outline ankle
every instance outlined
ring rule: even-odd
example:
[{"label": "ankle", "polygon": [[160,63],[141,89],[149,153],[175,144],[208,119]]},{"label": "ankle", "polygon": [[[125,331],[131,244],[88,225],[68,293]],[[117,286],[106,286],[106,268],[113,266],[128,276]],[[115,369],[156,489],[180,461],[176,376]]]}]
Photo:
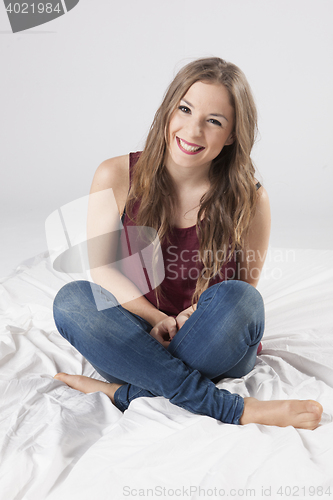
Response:
[{"label": "ankle", "polygon": [[258,402],[260,401],[252,397],[247,397],[245,398],[244,399],[244,407],[242,416],[241,416],[239,421],[240,425],[245,425],[251,423],[258,423],[254,420],[256,420],[256,403],[260,403]]},{"label": "ankle", "polygon": [[115,404],[115,398],[114,400],[115,393],[118,389],[118,388],[122,386],[122,384],[110,383],[108,385],[108,392],[107,394],[111,400],[112,403]]}]

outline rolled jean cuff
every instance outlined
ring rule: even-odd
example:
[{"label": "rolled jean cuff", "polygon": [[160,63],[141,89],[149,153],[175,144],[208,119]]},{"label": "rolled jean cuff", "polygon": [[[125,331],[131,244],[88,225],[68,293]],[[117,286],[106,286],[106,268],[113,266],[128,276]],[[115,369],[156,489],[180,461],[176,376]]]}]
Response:
[{"label": "rolled jean cuff", "polygon": [[[239,425],[239,421],[243,413],[244,409],[244,398],[236,394],[231,394],[228,390],[220,389],[221,392],[225,393],[225,398],[232,397],[232,405],[228,409],[226,413],[221,415],[220,422],[232,424]],[[143,392],[143,396],[149,396],[149,392],[147,391],[140,390],[129,398],[129,387],[131,387],[127,384],[123,385],[117,389],[114,395],[114,399],[115,405],[120,411],[124,412],[128,407],[130,402],[137,397],[139,392]]]},{"label": "rolled jean cuff", "polygon": [[151,394],[147,391],[136,387],[136,390],[132,390],[130,396],[130,387],[134,387],[129,384],[124,384],[115,391],[114,398],[115,406],[121,411],[123,412],[128,409],[130,402],[134,399],[140,397],[141,392],[143,397],[153,397],[153,394]]},{"label": "rolled jean cuff", "polygon": [[234,398],[233,405],[228,414],[227,418],[225,417],[224,416],[223,422],[238,425],[240,425],[240,419],[243,413],[244,409],[244,398],[237,394],[233,394]]},{"label": "rolled jean cuff", "polygon": [[114,395],[114,405],[121,411],[123,412],[128,408],[120,401],[119,396],[120,398],[119,392],[122,387],[121,385],[116,391]]}]

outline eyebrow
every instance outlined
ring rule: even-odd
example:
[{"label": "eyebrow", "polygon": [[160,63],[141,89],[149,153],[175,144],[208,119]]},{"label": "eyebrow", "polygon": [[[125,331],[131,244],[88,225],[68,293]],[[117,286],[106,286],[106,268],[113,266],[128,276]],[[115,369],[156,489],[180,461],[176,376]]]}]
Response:
[{"label": "eyebrow", "polygon": [[[228,120],[224,115],[215,113],[210,113],[209,116],[220,117],[224,118],[228,123]],[[182,99],[180,100],[186,103],[186,104],[194,109],[195,109],[193,105],[184,99]]]}]

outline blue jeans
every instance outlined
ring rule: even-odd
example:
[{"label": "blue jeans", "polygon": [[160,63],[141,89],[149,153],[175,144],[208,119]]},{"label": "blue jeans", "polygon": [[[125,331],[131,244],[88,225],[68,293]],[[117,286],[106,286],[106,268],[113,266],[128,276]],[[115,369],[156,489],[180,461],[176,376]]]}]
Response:
[{"label": "blue jeans", "polygon": [[[196,414],[207,415],[226,423],[238,424],[244,408],[244,399],[240,396],[216,387],[214,381],[226,377],[242,377],[253,369],[259,344],[264,330],[264,310],[262,296],[253,286],[241,281],[226,281],[213,285],[201,294],[195,311],[180,329],[170,343],[167,349],[149,334],[152,327],[147,321],[122,307],[111,293],[98,285],[87,281],[74,281],[61,288],[54,301],[54,320],[59,331],[96,369],[108,382],[121,381],[125,383],[114,393],[115,405],[122,411],[126,410],[132,400],[138,397],[164,396],[172,403]],[[97,311],[93,295],[92,287],[110,307]]]}]

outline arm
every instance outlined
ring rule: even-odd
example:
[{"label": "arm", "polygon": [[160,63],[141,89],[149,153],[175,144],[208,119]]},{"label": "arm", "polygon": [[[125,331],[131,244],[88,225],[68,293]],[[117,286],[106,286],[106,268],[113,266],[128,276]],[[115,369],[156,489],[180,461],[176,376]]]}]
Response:
[{"label": "arm", "polygon": [[239,279],[248,283],[256,287],[258,283],[263,265],[265,261],[268,247],[271,223],[271,215],[268,195],[266,191],[263,187],[260,187],[258,191],[258,196],[256,212],[251,224],[245,248],[238,253],[238,271]]},{"label": "arm", "polygon": [[[155,308],[141,293],[140,290],[113,265],[108,263],[116,261],[118,243],[117,232],[120,222],[120,217],[124,209],[129,188],[129,159],[126,155],[104,161],[98,168],[93,179],[90,194],[87,225],[88,243],[88,252],[92,278],[94,282],[113,293],[125,309],[140,316],[154,326],[169,316]],[[95,239],[104,235],[101,240]],[[97,192],[97,196],[92,196]]]}]

